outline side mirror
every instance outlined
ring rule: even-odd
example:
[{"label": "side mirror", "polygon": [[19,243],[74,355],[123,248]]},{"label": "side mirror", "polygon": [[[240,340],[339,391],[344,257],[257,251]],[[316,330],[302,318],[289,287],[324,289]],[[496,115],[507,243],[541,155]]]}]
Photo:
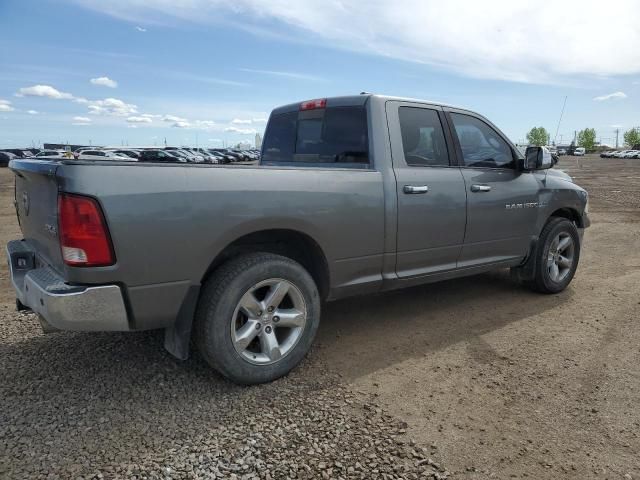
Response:
[{"label": "side mirror", "polygon": [[553,164],[552,156],[549,150],[545,147],[539,147],[531,146],[526,149],[524,162],[523,163],[523,170],[535,170],[552,168]]}]

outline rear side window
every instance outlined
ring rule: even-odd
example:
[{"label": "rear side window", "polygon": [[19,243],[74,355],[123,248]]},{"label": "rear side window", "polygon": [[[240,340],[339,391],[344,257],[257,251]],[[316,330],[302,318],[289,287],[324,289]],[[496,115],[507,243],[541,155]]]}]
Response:
[{"label": "rear side window", "polygon": [[313,166],[352,166],[361,168],[369,163],[366,109],[362,107],[331,107],[329,108],[273,115],[265,135],[263,150],[263,163],[283,163],[306,164]]},{"label": "rear side window", "polygon": [[443,129],[437,112],[431,109],[411,107],[399,107],[399,119],[405,160],[408,166],[449,166],[449,159]]}]

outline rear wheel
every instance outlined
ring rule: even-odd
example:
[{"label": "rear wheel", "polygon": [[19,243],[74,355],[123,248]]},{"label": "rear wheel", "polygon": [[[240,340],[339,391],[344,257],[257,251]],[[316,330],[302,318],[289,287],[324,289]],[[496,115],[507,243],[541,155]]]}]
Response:
[{"label": "rear wheel", "polygon": [[238,257],[222,265],[206,283],[201,296],[196,314],[196,340],[200,353],[209,364],[236,383],[249,384],[268,382],[286,374],[300,362],[309,350],[319,324],[320,302],[318,291],[312,278],[302,266],[289,258],[268,253],[253,253]]}]

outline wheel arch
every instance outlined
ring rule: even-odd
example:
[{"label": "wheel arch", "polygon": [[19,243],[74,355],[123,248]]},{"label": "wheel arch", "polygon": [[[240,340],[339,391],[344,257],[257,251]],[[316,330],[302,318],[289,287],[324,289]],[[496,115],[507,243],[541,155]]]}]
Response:
[{"label": "wheel arch", "polygon": [[309,272],[316,284],[321,298],[326,300],[330,289],[330,277],[329,268],[325,253],[318,243],[309,235],[298,230],[287,228],[275,228],[246,233],[227,244],[213,259],[201,279],[201,283],[205,282],[218,267],[227,261],[241,254],[255,252],[269,252],[287,257],[298,262]]},{"label": "wheel arch", "polygon": [[562,207],[564,208],[559,208],[552,212],[547,221],[554,217],[560,217],[565,218],[573,222],[579,228],[584,228],[583,219],[579,212],[575,209],[570,207]]}]

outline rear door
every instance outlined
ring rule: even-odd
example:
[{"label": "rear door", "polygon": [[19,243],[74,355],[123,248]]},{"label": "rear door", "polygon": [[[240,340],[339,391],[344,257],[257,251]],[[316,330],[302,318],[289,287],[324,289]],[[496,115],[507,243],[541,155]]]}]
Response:
[{"label": "rear door", "polygon": [[467,225],[463,248],[458,264],[460,268],[513,260],[524,257],[528,252],[531,238],[535,233],[539,203],[540,180],[534,172],[523,172],[516,169],[517,154],[501,133],[481,117],[465,112],[450,110],[448,116],[467,193]]},{"label": "rear door", "polygon": [[446,124],[441,108],[418,103],[389,101],[386,107],[391,139],[393,166],[396,178],[398,206],[396,273],[402,278],[425,275],[454,269],[463,244],[466,218],[466,199],[465,184],[460,170],[451,160],[452,144],[448,129],[442,127]]}]

